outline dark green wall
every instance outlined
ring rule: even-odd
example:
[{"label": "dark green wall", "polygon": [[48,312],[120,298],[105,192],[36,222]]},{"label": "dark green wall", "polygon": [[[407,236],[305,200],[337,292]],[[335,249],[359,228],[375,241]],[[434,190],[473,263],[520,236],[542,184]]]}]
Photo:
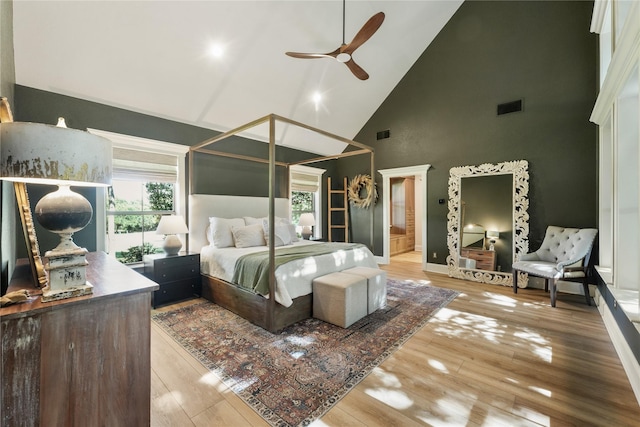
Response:
[{"label": "dark green wall", "polygon": [[[92,128],[145,138],[187,145],[198,144],[220,133],[219,132],[105,105],[94,102],[27,87],[15,85],[15,121],[55,124],[59,116],[65,117],[68,127],[79,129]],[[199,154],[195,157],[194,192],[201,194],[221,194],[255,196],[268,196],[268,168],[262,164]],[[217,143],[212,147],[217,150],[267,158],[268,144],[237,137]],[[96,250],[95,216],[87,227],[74,235],[75,243],[92,251]],[[36,222],[36,232],[42,254],[58,244],[58,236],[45,230]],[[276,147],[276,156],[278,160],[289,162],[316,156],[282,147]],[[286,169],[278,166],[276,174],[278,185],[275,197],[286,197]],[[29,185],[28,189],[32,208],[42,195],[50,191],[52,187]],[[17,257],[26,257],[26,249],[21,232],[17,234]],[[97,202],[95,189],[79,189],[95,208]],[[334,170],[335,160],[314,165],[327,169],[329,174]]]},{"label": "dark green wall", "polygon": [[[597,227],[597,130],[588,120],[596,98],[597,38],[589,30],[593,3],[577,1],[466,1],[354,139],[376,148],[376,169],[383,169],[425,164],[433,165],[427,174],[428,253],[437,252],[439,258],[430,260],[444,265],[447,253],[447,204],[438,204],[438,198],[448,198],[447,185],[450,167],[525,159],[530,163],[530,246],[537,249],[548,225],[583,227]],[[339,172],[350,176],[367,171],[367,164],[347,158],[340,161]],[[375,253],[382,254],[382,202],[375,207]],[[523,99],[524,111],[497,116],[497,104]],[[390,129],[391,138],[377,141],[376,132]],[[376,180],[381,191],[381,177],[378,173]],[[354,232],[362,231],[354,225]]]}]

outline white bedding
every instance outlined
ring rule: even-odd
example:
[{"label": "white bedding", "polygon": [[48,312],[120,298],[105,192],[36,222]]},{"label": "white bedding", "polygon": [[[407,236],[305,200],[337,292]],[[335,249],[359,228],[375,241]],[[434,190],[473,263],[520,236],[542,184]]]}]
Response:
[{"label": "white bedding", "polygon": [[[339,271],[357,266],[378,267],[373,254],[367,247],[360,247],[292,261],[277,268],[275,272],[276,276],[276,301],[285,307],[289,307],[295,298],[312,293],[312,279],[332,272]],[[266,246],[239,248],[234,247],[218,248],[209,245],[202,248],[200,253],[201,263],[201,273],[231,282],[233,275],[236,260],[243,255],[250,253],[268,250]],[[290,247],[300,245],[314,244],[318,242],[306,241],[300,241],[284,247]]]}]

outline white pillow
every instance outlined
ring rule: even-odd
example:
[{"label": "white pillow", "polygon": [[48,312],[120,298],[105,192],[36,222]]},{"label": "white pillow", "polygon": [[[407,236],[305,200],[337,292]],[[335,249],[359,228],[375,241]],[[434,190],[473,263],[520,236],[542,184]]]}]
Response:
[{"label": "white pillow", "polygon": [[246,217],[247,216],[243,217],[244,220],[246,225],[252,225],[257,224],[262,225],[262,221],[266,218],[262,217],[264,218]]},{"label": "white pillow", "polygon": [[254,225],[241,226],[243,227],[232,226],[231,229],[235,243],[235,247],[242,248],[260,246],[265,246],[266,244],[264,237],[262,225],[258,224],[252,224]]},{"label": "white pillow", "polygon": [[214,246],[218,248],[232,247],[235,246],[231,229],[232,226],[241,227],[245,225],[244,219],[238,218],[229,219],[216,217],[209,217],[211,232],[211,241]]},{"label": "white pillow", "polygon": [[287,225],[289,234],[291,239],[291,243],[298,242],[300,239],[298,237],[296,230],[296,226],[293,224],[290,223]]},{"label": "white pillow", "polygon": [[[288,225],[276,222],[274,232],[274,246],[282,246],[291,244],[292,241]],[[269,245],[269,223],[268,219],[263,219],[263,223],[264,237],[267,245]]]}]

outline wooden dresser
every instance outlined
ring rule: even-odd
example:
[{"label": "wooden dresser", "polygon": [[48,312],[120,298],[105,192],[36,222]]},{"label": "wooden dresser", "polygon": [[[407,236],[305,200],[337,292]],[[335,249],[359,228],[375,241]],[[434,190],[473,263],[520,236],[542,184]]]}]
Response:
[{"label": "wooden dresser", "polygon": [[[44,303],[35,295],[25,302],[0,308],[2,351],[1,426],[35,426],[39,425],[62,426],[148,426],[150,422],[150,317],[151,295],[158,285],[103,253],[88,253],[87,281],[94,286],[92,295]],[[27,260],[19,260],[8,291],[32,288],[31,273]]]},{"label": "wooden dresser", "polygon": [[497,260],[496,251],[471,248],[462,248],[460,252],[462,257],[468,258],[472,259],[476,261],[476,269],[491,271],[496,271]]}]

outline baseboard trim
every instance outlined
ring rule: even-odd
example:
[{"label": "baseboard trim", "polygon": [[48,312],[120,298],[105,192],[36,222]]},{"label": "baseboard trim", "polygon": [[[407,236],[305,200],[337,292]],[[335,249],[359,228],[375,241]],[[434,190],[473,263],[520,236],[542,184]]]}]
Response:
[{"label": "baseboard trim", "polygon": [[431,272],[443,274],[448,274],[449,270],[447,265],[432,263],[427,263],[427,272]]},{"label": "baseboard trim", "polygon": [[594,299],[609,335],[623,366],[635,395],[640,406],[640,366],[632,351],[619,328],[615,319],[598,288],[596,288]]}]

